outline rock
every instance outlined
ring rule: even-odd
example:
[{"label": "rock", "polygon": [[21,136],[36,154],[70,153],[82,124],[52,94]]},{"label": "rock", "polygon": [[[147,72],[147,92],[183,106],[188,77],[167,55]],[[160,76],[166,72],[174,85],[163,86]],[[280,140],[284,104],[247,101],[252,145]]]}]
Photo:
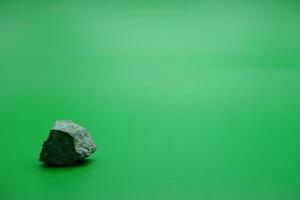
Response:
[{"label": "rock", "polygon": [[90,155],[95,152],[96,146],[86,129],[80,126],[69,120],[60,120],[55,122],[54,126],[53,126],[47,139],[43,144],[42,149],[40,155],[39,161],[54,165],[58,165],[63,166],[76,164],[77,163]]}]

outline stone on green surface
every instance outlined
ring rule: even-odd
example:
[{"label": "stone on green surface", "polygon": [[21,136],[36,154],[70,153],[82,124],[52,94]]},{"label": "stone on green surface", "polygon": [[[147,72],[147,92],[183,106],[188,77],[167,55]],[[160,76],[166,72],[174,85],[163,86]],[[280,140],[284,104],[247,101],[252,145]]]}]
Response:
[{"label": "stone on green surface", "polygon": [[46,163],[56,165],[62,165],[60,166],[68,165],[72,165],[77,163],[90,155],[95,152],[96,146],[86,129],[80,126],[69,120],[60,120],[55,122],[54,126],[51,129],[49,136],[43,144],[39,160]]}]

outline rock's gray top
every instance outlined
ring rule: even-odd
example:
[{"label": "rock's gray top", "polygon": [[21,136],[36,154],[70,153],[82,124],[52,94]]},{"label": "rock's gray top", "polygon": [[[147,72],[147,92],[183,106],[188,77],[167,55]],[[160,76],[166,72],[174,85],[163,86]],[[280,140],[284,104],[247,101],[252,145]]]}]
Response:
[{"label": "rock's gray top", "polygon": [[88,156],[94,152],[95,152],[96,148],[96,146],[89,134],[88,135],[87,129],[82,127],[70,120],[57,120],[54,124],[51,130],[54,130],[64,132],[69,134],[73,137],[74,141],[75,148],[77,153],[79,153],[82,157],[83,158]]}]

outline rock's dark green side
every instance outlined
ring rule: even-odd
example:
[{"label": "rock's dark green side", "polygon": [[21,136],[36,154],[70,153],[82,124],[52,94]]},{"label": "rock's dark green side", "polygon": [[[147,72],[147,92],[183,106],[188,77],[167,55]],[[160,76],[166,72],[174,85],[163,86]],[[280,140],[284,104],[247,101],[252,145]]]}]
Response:
[{"label": "rock's dark green side", "polygon": [[51,130],[51,131],[48,138],[47,139],[43,144],[42,151],[41,151],[39,160],[46,163],[56,165],[71,165],[76,163],[82,159],[80,155],[76,152],[74,144],[74,140],[72,136],[71,136],[67,133],[59,131],[53,130]]}]

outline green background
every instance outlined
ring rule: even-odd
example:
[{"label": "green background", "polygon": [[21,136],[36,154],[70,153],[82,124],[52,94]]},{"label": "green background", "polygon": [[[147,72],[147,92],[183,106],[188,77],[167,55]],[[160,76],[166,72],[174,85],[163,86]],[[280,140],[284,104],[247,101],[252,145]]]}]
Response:
[{"label": "green background", "polygon": [[[201,1],[99,1],[95,2],[77,1],[54,1],[44,2],[6,1],[0,0],[0,153],[0,200],[38,199],[51,200],[101,199],[106,200],[175,200],[179,199],[230,200],[300,200],[300,16],[298,1],[253,1],[249,2]],[[38,161],[40,148],[53,123],[56,119],[71,119],[88,128],[99,149],[83,165],[69,168],[45,168]]]}]

